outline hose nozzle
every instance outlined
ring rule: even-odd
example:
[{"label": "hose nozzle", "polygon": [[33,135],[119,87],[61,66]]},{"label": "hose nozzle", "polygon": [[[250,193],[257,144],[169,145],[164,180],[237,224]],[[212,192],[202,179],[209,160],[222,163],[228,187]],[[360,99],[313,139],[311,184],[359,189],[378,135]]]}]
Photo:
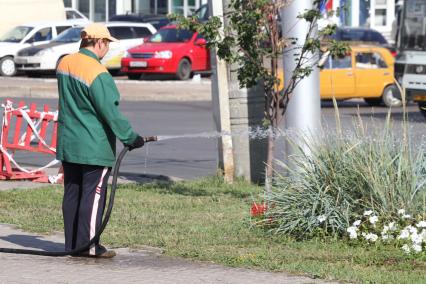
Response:
[{"label": "hose nozzle", "polygon": [[156,136],[146,136],[148,137],[143,137],[145,143],[147,142],[151,142],[158,141],[158,137]]}]

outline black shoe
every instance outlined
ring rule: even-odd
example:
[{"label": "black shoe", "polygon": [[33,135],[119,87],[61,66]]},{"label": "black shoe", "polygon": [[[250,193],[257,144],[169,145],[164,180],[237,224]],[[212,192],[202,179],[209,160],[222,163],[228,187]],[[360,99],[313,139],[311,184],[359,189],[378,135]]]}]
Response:
[{"label": "black shoe", "polygon": [[93,257],[100,258],[112,258],[117,255],[116,254],[114,250],[107,250],[104,246],[100,245],[99,244],[96,248],[96,255],[93,255]]},{"label": "black shoe", "polygon": [[82,257],[101,258],[112,258],[117,255],[116,254],[115,251],[111,250],[107,250],[104,246],[100,245],[97,245],[95,249],[96,254],[94,255],[89,253],[89,251],[80,252],[80,253],[72,255],[72,256],[77,257]]}]

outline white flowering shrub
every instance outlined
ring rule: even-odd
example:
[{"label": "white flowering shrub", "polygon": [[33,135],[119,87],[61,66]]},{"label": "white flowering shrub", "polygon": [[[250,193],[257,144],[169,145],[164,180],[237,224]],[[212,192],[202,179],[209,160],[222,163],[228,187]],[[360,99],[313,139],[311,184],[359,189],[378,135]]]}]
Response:
[{"label": "white flowering shrub", "polygon": [[[372,230],[360,230],[360,227],[350,226],[356,216],[362,216],[362,226],[378,227],[390,224],[383,224],[384,219],[392,221],[391,216],[397,216],[398,209],[403,208],[415,216],[425,215],[426,185],[426,149],[422,147],[410,148],[406,141],[392,135],[393,131],[386,127],[383,131],[364,133],[365,126],[355,125],[359,132],[345,134],[326,131],[323,137],[315,137],[315,139],[287,137],[296,150],[287,163],[277,162],[282,168],[275,174],[273,190],[264,197],[268,206],[263,221],[257,223],[268,227],[271,232],[289,235],[299,239],[305,239],[318,236],[343,236],[348,233],[351,238],[360,238],[371,243],[383,240],[382,231]],[[402,219],[412,220],[411,216],[404,211],[398,215]],[[309,147],[309,151],[304,151],[303,142]]]},{"label": "white flowering shrub", "polygon": [[406,214],[405,209],[399,209],[397,215],[391,220],[386,217],[379,218],[372,209],[365,211],[361,218],[354,221],[346,230],[347,236],[351,241],[371,244],[379,242],[387,244],[393,244],[401,248],[405,253],[417,255],[422,253],[426,254],[426,222],[424,218],[413,218],[410,214]]}]

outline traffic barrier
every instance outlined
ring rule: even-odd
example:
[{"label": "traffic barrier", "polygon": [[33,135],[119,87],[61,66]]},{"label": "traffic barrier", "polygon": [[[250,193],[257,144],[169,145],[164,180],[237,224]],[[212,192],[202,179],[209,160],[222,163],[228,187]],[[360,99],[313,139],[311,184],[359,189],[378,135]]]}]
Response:
[{"label": "traffic barrier", "polygon": [[[8,100],[2,106],[4,110],[0,146],[0,180],[16,180],[25,179],[37,182],[49,182],[49,178],[43,170],[60,162],[54,159],[46,165],[37,169],[30,170],[20,166],[14,158],[15,151],[24,151],[51,155],[56,156],[57,112],[51,112],[48,105],[44,105],[42,112],[36,110],[36,103],[31,103],[29,110],[23,101],[20,102],[17,108],[13,108],[13,102]],[[47,139],[48,135],[48,129],[52,129],[50,139]]]}]

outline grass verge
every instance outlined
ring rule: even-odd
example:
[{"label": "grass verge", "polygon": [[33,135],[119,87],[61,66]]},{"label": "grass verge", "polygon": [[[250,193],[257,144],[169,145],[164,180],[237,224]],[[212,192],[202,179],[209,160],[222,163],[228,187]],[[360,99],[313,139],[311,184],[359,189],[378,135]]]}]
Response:
[{"label": "grass verge", "polygon": [[[208,178],[203,180],[165,185],[152,184],[142,185],[129,185],[120,187],[117,192],[115,205],[109,225],[102,237],[103,243],[113,247],[124,247],[139,248],[147,245],[162,248],[166,255],[185,257],[198,260],[215,262],[229,266],[255,268],[270,271],[285,271],[307,275],[314,278],[335,279],[354,282],[389,283],[426,283],[426,258],[415,259],[405,255],[397,248],[379,245],[365,246],[353,246],[341,240],[314,240],[299,242],[277,235],[271,235],[260,229],[250,227],[249,210],[251,201],[257,198],[261,188],[240,182],[233,185],[225,185],[217,178]],[[49,187],[43,189],[0,191],[0,223],[16,224],[25,231],[44,233],[62,230],[61,204],[62,196],[62,187]]]}]

